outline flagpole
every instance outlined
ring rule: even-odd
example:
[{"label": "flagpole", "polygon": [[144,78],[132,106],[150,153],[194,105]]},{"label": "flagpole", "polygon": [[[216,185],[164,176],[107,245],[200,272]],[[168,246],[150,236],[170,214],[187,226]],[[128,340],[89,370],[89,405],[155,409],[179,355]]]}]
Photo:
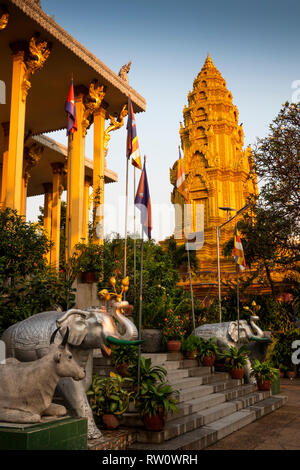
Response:
[{"label": "flagpole", "polygon": [[125,227],[124,246],[124,278],[126,277],[127,271],[127,234],[128,214],[128,182],[129,158],[127,158],[126,167],[126,193],[125,212]]},{"label": "flagpole", "polygon": [[[135,236],[136,230],[136,208],[134,203],[134,297],[136,297],[136,240]],[[136,189],[136,168],[134,165],[134,199],[135,201]]]},{"label": "flagpole", "polygon": [[193,330],[194,332],[196,327],[195,325],[195,321],[194,304],[193,289],[192,285],[191,268],[190,261],[190,257],[189,253],[188,244],[186,244],[187,253],[188,257],[188,269],[190,288],[191,297],[192,315],[193,326]]},{"label": "flagpole", "polygon": [[[141,237],[142,235],[141,244],[141,251],[140,272],[140,284],[139,315],[139,325],[138,329],[139,331],[139,335],[138,339],[141,340],[142,318],[142,305],[143,283],[143,261],[144,245],[143,226],[142,228],[142,232]],[[140,386],[141,366],[141,344],[139,344],[138,357],[138,385],[137,392],[139,393]]]},{"label": "flagpole", "polygon": [[240,338],[240,314],[239,297],[239,266],[237,263],[236,267],[237,277],[237,311],[238,329],[238,346],[239,348]]},{"label": "flagpole", "polygon": [[[69,163],[68,167],[69,172],[68,177],[68,226],[67,250],[67,276],[68,282],[70,279],[70,256],[71,234],[70,226],[71,222],[71,173],[72,161],[73,139],[73,133],[70,133],[68,137],[69,157]],[[67,310],[69,307],[69,294],[68,292],[67,303]]]}]

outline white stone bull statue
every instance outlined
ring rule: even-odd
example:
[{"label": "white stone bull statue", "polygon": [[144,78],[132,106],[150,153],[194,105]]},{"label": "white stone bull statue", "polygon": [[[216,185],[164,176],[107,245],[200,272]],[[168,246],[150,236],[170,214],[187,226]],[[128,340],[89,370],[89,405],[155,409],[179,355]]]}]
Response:
[{"label": "white stone bull statue", "polygon": [[[69,349],[77,363],[85,369],[86,375],[84,379],[77,382],[70,377],[64,377],[60,379],[57,388],[58,393],[62,396],[70,412],[79,417],[86,417],[88,421],[88,439],[102,438],[102,434],[95,424],[92,412],[86,394],[92,382],[93,356],[93,349],[100,348],[104,356],[109,356],[111,351],[109,345],[114,344],[120,344],[137,345],[141,343],[138,339],[138,332],[134,324],[121,313],[122,308],[128,307],[128,302],[114,302],[111,314],[107,313],[105,307],[97,308],[91,308],[87,310],[71,309],[66,312],[51,311],[39,313],[9,327],[3,334],[2,339],[6,344],[7,357],[13,357],[23,362],[32,361],[42,357],[49,352],[49,339],[56,328],[60,328],[54,342],[58,343],[68,327],[70,333],[67,342]],[[122,328],[122,334],[118,331]]]},{"label": "white stone bull statue", "polygon": [[68,328],[60,345],[53,344],[55,332],[52,336],[50,343],[49,352],[42,358],[32,362],[23,363],[14,358],[8,359],[5,364],[0,364],[0,421],[18,423],[36,423],[41,422],[41,416],[63,416],[68,412],[64,406],[52,403],[54,392],[60,378],[65,377],[71,377],[75,380],[82,380],[85,376],[85,371],[74,359],[67,346],[69,331]]}]

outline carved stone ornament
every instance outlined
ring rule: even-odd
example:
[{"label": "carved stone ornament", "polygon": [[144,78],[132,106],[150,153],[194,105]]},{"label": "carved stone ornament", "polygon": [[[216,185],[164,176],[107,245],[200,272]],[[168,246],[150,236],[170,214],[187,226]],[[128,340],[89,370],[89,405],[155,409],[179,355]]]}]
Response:
[{"label": "carved stone ornament", "polygon": [[93,114],[100,108],[102,102],[105,95],[106,89],[104,85],[98,85],[98,80],[93,80],[90,85],[88,94],[84,98],[84,107],[83,124],[82,122],[83,128],[83,135],[85,136],[89,127],[92,123],[93,118]]},{"label": "carved stone ornament", "polygon": [[38,35],[34,35],[30,40],[28,46],[29,50],[25,58],[25,65],[26,69],[22,86],[22,92],[23,90],[22,98],[24,102],[26,98],[28,93],[28,92],[31,87],[30,78],[31,75],[40,70],[41,70],[50,54],[51,50],[51,44],[46,41],[38,41]]},{"label": "carved stone ornament", "polygon": [[106,157],[107,153],[108,149],[107,150],[109,139],[110,141],[110,132],[120,129],[124,124],[124,117],[127,116],[128,112],[127,108],[127,104],[125,104],[122,109],[119,115],[116,120],[112,115],[109,115],[110,123],[110,124],[107,128],[104,133],[104,145],[105,155]]},{"label": "carved stone ornament", "polygon": [[5,29],[7,26],[9,19],[9,14],[7,9],[6,6],[0,6],[0,31]]},{"label": "carved stone ornament", "polygon": [[131,61],[130,59],[129,63],[122,66],[118,74],[119,77],[123,79],[127,84],[128,82],[128,76],[127,76],[130,70],[131,66]]},{"label": "carved stone ornament", "polygon": [[40,159],[44,150],[44,147],[36,143],[34,143],[29,147],[25,146],[24,149],[24,166],[23,168],[25,183],[27,186],[30,176],[31,169],[35,166],[36,166]]}]

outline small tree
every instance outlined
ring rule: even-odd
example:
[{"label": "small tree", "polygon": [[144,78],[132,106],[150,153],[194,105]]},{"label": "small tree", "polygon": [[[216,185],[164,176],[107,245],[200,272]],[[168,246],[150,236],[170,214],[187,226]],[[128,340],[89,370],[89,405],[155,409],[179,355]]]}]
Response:
[{"label": "small tree", "polygon": [[66,307],[67,299],[74,300],[71,287],[71,282],[65,279],[63,274],[58,274],[47,267],[45,256],[49,250],[49,243],[40,224],[28,223],[14,211],[8,208],[0,212],[0,332],[12,324],[41,311],[53,309],[54,304],[60,304],[62,308]]}]

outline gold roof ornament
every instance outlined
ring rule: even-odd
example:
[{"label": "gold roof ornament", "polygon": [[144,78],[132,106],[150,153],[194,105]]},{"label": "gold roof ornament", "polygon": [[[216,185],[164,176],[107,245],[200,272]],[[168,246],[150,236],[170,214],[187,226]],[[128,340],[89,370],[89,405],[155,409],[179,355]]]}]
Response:
[{"label": "gold roof ornament", "polygon": [[4,5],[0,7],[1,8],[0,13],[0,31],[5,29],[7,27],[9,19],[9,13],[5,5]]}]

